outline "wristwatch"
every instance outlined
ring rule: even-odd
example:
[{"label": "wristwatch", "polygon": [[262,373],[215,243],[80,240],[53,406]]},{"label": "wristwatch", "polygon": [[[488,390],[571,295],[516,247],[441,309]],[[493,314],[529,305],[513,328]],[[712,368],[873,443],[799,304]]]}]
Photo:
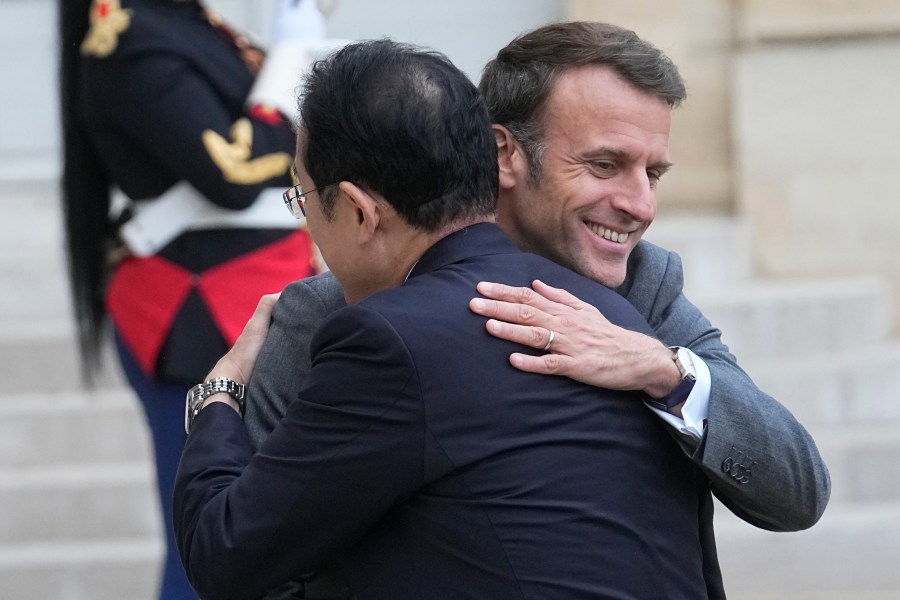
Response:
[{"label": "wristwatch", "polygon": [[228,394],[238,403],[241,419],[244,415],[245,405],[245,385],[224,377],[220,377],[194,386],[187,392],[185,407],[185,431],[189,434],[194,421],[203,406],[203,402],[214,393],[223,392]]},{"label": "wristwatch", "polygon": [[681,347],[668,347],[673,352],[672,358],[681,376],[681,382],[668,394],[661,398],[655,398],[647,397],[647,402],[656,408],[667,411],[676,406],[686,401],[692,390],[696,381],[696,371],[689,351]]},{"label": "wristwatch", "polygon": [[669,349],[673,351],[673,360],[681,375],[682,381],[688,380],[692,381],[696,381],[696,370],[694,366],[693,360],[688,350],[681,347],[670,347]]}]

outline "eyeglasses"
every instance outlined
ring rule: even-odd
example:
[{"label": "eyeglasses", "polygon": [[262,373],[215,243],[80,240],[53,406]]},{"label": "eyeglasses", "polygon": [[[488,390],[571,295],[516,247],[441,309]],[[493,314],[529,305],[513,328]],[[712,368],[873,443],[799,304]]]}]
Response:
[{"label": "eyeglasses", "polygon": [[306,216],[304,205],[304,197],[312,193],[329,186],[328,185],[320,186],[304,193],[302,187],[298,184],[287,189],[283,194],[283,202],[288,209],[295,218],[299,219]]}]

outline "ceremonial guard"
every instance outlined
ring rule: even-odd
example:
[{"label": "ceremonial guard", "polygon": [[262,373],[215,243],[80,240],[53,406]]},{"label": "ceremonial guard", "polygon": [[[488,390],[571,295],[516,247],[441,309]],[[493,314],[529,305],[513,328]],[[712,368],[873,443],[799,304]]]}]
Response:
[{"label": "ceremonial guard", "polygon": [[61,54],[61,105],[65,147],[62,189],[70,276],[85,376],[90,383],[98,370],[107,314],[111,318],[116,346],[125,376],[143,404],[153,437],[160,494],[168,545],[160,599],[194,598],[173,545],[171,517],[172,484],[184,441],[183,408],[186,390],[203,376],[234,341],[262,295],[317,271],[311,238],[282,207],[281,192],[293,183],[290,172],[295,140],[291,124],[300,72],[324,39],[324,19],[314,0],[281,1],[270,47],[277,60],[267,61],[264,52],[195,0],[60,0]]}]

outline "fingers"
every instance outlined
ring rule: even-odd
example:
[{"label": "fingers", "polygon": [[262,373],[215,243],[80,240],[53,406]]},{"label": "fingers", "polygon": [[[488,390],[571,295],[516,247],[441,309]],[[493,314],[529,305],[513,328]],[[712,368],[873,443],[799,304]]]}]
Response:
[{"label": "fingers", "polygon": [[470,310],[478,315],[519,325],[526,325],[543,326],[546,320],[547,315],[527,305],[480,298],[473,298],[469,304]]},{"label": "fingers", "polygon": [[509,359],[512,366],[519,370],[527,372],[547,375],[558,374],[563,374],[564,363],[567,359],[566,357],[554,354],[548,354],[540,356],[535,356],[519,353],[512,353]]},{"label": "fingers", "polygon": [[233,369],[237,373],[224,375],[245,384],[251,373],[257,357],[267,335],[271,320],[271,315],[280,293],[266,295],[262,297],[250,319],[227,354],[217,364]]},{"label": "fingers", "polygon": [[579,311],[593,308],[592,306],[584,302],[564,289],[553,287],[539,280],[533,280],[532,288],[524,287],[516,287],[490,282],[480,282],[476,287],[477,291],[486,298],[499,301],[533,307],[544,312],[555,315],[562,314],[567,308]]},{"label": "fingers", "polygon": [[470,309],[476,314],[520,325],[549,326],[548,315],[544,309],[549,307],[551,303],[530,288],[524,287],[515,287],[502,284],[486,282],[480,282],[476,288],[485,298],[474,298],[470,303]]},{"label": "fingers", "polygon": [[489,319],[486,323],[486,329],[492,336],[509,341],[531,347],[537,349],[545,349],[550,341],[551,331],[545,327],[527,326],[514,324],[494,319]]},{"label": "fingers", "polygon": [[[556,355],[562,355],[573,358],[592,345],[592,340],[607,322],[596,308],[566,291],[535,280],[533,284],[534,288],[516,287],[490,282],[480,282],[475,289],[485,297],[472,299],[469,304],[471,312],[489,319],[486,326],[489,333],[496,337]],[[546,372],[547,365],[545,360],[539,372]]]},{"label": "fingers", "polygon": [[482,281],[476,288],[487,298],[475,298],[470,301],[470,310],[489,319],[486,325],[488,332],[499,338],[547,351],[553,342],[553,335],[554,316],[540,309],[539,305],[552,304],[531,288],[510,286]]},{"label": "fingers", "polygon": [[255,308],[254,317],[258,314],[260,318],[264,319],[268,322],[275,305],[280,297],[281,292],[268,294],[261,297],[256,309]]},{"label": "fingers", "polygon": [[553,287],[539,280],[535,280],[532,285],[535,292],[548,300],[569,306],[574,309],[581,309],[587,305],[578,298],[567,291],[563,289]]},{"label": "fingers", "polygon": [[476,287],[477,291],[485,297],[490,299],[513,303],[532,305],[538,304],[542,298],[533,289],[526,287],[515,287],[497,283],[487,282],[479,282]]},{"label": "fingers", "polygon": [[275,305],[280,295],[280,291],[279,293],[264,295],[260,300],[254,312],[245,327],[244,332],[256,335],[260,334],[265,335],[271,321],[271,316]]}]

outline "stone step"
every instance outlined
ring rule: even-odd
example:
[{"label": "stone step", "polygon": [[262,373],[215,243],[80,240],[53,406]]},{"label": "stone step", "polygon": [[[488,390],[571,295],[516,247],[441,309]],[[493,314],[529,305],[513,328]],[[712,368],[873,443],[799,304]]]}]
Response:
[{"label": "stone step", "polygon": [[[4,396],[13,398],[20,393],[52,393],[78,390],[82,387],[80,362],[74,336],[74,328],[71,318],[66,314],[46,319],[5,318],[0,321],[0,380],[4,381],[3,395],[0,395],[0,406],[6,402]],[[106,391],[115,388],[121,388],[124,384],[111,343],[107,344],[103,351],[103,370],[98,374],[96,386],[99,391]]]},{"label": "stone step", "polygon": [[127,390],[121,388],[100,392],[73,391],[54,394],[28,393],[0,396],[0,468],[7,469],[74,464],[115,464],[122,461],[149,461],[151,442],[138,402]]},{"label": "stone step", "polygon": [[853,278],[817,280],[754,281],[738,285],[727,284],[689,297],[723,334],[722,338],[735,355],[746,361],[763,357],[780,358],[792,356],[823,355],[848,348],[863,348],[887,339],[891,331],[892,299],[890,289],[886,281],[877,278],[860,277]]},{"label": "stone step", "polygon": [[812,434],[831,473],[833,486],[831,506],[900,499],[900,463],[896,459],[900,454],[900,404],[896,400],[900,395],[900,342],[879,344],[864,350],[782,360],[755,361],[743,365],[761,388],[784,404]]},{"label": "stone step", "polygon": [[11,216],[0,221],[0,312],[3,316],[3,323],[10,321],[36,322],[69,318],[70,306],[61,209],[59,201],[59,183],[55,181],[40,182],[7,182],[0,184],[0,213]]},{"label": "stone step", "polygon": [[900,501],[895,499],[891,502],[856,505],[851,507],[829,506],[818,524],[806,531],[793,533],[775,533],[757,529],[739,520],[722,507],[717,507],[716,526],[719,556],[729,600],[883,600],[900,598],[900,571],[896,567],[900,554]]},{"label": "stone step", "polygon": [[831,475],[832,481],[832,495],[830,505],[844,506],[891,501],[900,502],[900,449],[900,419],[895,418],[878,424],[822,430],[810,429],[813,436]]},{"label": "stone step", "polygon": [[69,464],[52,467],[32,467],[17,469],[0,469],[0,548],[15,544],[30,545],[58,540],[91,540],[110,537],[120,538],[157,537],[162,536],[160,510],[152,465],[148,461],[136,462],[115,462],[84,464]]},{"label": "stone step", "polygon": [[162,541],[156,537],[144,536],[132,538],[118,538],[76,539],[52,542],[21,543],[0,546],[0,577],[3,600],[147,600],[156,595],[163,550]]},{"label": "stone step", "polygon": [[803,423],[811,427],[863,424],[896,423],[900,420],[900,349],[900,342],[892,341],[861,348],[832,348],[829,354],[820,349],[807,355],[783,359],[750,360],[740,362],[760,388],[779,400]]},{"label": "stone step", "polygon": [[59,182],[54,180],[35,182],[12,182],[0,180],[0,211],[8,217],[0,220],[0,256],[7,257],[13,252],[31,252],[57,255],[62,259],[62,212],[59,196]]},{"label": "stone step", "polygon": [[5,319],[17,319],[33,321],[59,318],[70,314],[69,290],[62,258],[57,259],[40,253],[20,251],[8,253],[0,262],[0,288],[3,292],[0,296],[0,307]]}]

